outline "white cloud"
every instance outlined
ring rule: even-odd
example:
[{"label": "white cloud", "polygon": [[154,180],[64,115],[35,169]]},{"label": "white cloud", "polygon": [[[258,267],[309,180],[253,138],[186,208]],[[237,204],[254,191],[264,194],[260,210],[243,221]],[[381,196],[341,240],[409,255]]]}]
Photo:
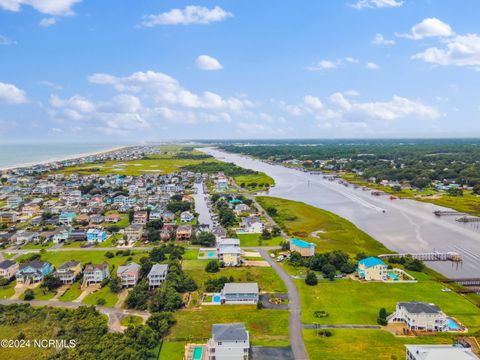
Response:
[{"label": "white cloud", "polygon": [[400,37],[404,37],[415,40],[419,40],[430,37],[449,37],[455,35],[449,24],[447,24],[436,18],[426,18],[411,28],[411,32],[408,34],[396,34]]},{"label": "white cloud", "polygon": [[374,70],[376,70],[380,68],[380,66],[373,62],[368,62],[366,65],[367,69]]},{"label": "white cloud", "polygon": [[73,5],[82,1],[83,0],[0,0],[0,8],[9,11],[17,12],[21,10],[22,6],[31,6],[36,10],[44,14],[54,15],[61,16],[69,16],[74,15],[74,11],[72,9]]},{"label": "white cloud", "polygon": [[359,61],[358,59],[351,57],[345,57],[344,60],[349,63],[358,63]]},{"label": "white cloud", "polygon": [[234,15],[231,13],[226,11],[217,5],[211,9],[206,8],[206,7],[190,5],[185,7],[184,9],[173,9],[169,11],[155,15],[145,15],[141,24],[143,27],[153,27],[159,25],[179,25],[202,24],[209,24],[215,22],[221,22]]},{"label": "white cloud", "polygon": [[49,18],[43,18],[39,23],[40,26],[45,27],[49,27],[56,24],[57,21],[56,18],[51,17]]},{"label": "white cloud", "polygon": [[411,58],[418,59],[431,63],[442,65],[448,65],[474,67],[477,69],[480,67],[480,36],[476,34],[469,34],[465,35],[460,35],[446,40],[446,45],[444,48],[432,47],[427,49],[423,52],[416,54]]},{"label": "white cloud", "polygon": [[62,86],[53,82],[46,80],[41,80],[43,81],[38,81],[38,84],[41,85],[53,88],[58,90],[62,90],[63,88]]},{"label": "white cloud", "polygon": [[194,93],[182,87],[177,80],[163,73],[148,71],[146,72],[137,72],[125,77],[117,77],[107,74],[94,74],[88,78],[90,82],[98,84],[105,84],[112,85],[118,91],[130,92],[137,93],[142,92],[158,103],[167,103],[190,108],[217,110],[228,110],[238,112],[246,108],[253,106],[252,102],[247,99],[242,99],[235,97],[231,97],[225,98],[217,94],[210,91],[205,91],[200,94]]},{"label": "white cloud", "polygon": [[11,40],[7,37],[3,35],[0,35],[0,45],[9,45],[16,44],[16,42]]},{"label": "white cloud", "polygon": [[328,69],[332,69],[337,67],[337,63],[329,60],[322,60],[307,68],[310,71],[316,71]]},{"label": "white cloud", "polygon": [[25,91],[22,90],[16,87],[15,85],[6,83],[0,82],[0,102],[17,105],[27,103],[28,101]]},{"label": "white cloud", "polygon": [[320,99],[317,97],[311,95],[307,95],[305,96],[304,96],[303,100],[306,105],[314,109],[319,109],[323,108],[323,105]]},{"label": "white cloud", "polygon": [[377,33],[372,41],[372,44],[377,45],[391,45],[395,44],[395,40],[387,39],[385,39],[383,35],[379,33]]},{"label": "white cloud", "polygon": [[384,8],[399,7],[403,5],[404,1],[396,0],[358,0],[357,2],[351,5],[352,7],[361,10],[359,9],[370,8]]},{"label": "white cloud", "polygon": [[218,70],[223,68],[223,67],[218,60],[214,58],[207,55],[199,55],[196,60],[196,64],[199,69],[206,70]]}]

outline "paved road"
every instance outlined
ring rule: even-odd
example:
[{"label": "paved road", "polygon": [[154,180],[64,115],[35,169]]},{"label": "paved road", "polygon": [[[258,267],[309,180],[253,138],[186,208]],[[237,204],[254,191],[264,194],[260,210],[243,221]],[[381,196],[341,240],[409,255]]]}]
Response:
[{"label": "paved road", "polygon": [[331,325],[325,324],[327,325],[317,324],[303,324],[303,328],[306,329],[364,329],[381,330],[382,328],[381,326],[377,325],[340,325],[342,324]]},{"label": "paved road", "polygon": [[290,343],[295,360],[307,360],[308,356],[306,350],[303,340],[300,298],[298,290],[291,277],[270,257],[265,249],[257,248],[257,250],[262,256],[272,267],[278,274],[287,286],[289,297],[289,306],[290,312],[289,327]]},{"label": "paved road", "polygon": [[[134,315],[139,316],[146,320],[150,317],[150,313],[144,311],[132,310],[128,310],[115,308],[111,308],[100,306],[94,306],[98,311],[108,316],[108,326],[111,331],[123,332],[123,329],[120,324],[120,320],[129,315]],[[68,308],[73,309],[77,308],[81,306],[89,306],[84,304],[75,302],[67,302],[51,300],[34,300],[30,301],[16,300],[0,300],[0,304],[4,305],[19,304],[29,304],[32,306],[46,306],[62,308]]]}]

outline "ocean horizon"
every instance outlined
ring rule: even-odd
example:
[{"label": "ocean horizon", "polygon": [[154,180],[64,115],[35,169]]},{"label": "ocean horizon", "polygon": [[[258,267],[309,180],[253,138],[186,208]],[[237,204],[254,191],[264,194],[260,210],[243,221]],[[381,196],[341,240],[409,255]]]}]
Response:
[{"label": "ocean horizon", "polygon": [[74,157],[77,155],[87,154],[112,149],[112,148],[124,146],[123,144],[118,144],[108,143],[110,144],[86,143],[59,143],[55,144],[39,143],[12,143],[8,144],[0,144],[0,169],[13,167],[30,165],[67,158]]}]

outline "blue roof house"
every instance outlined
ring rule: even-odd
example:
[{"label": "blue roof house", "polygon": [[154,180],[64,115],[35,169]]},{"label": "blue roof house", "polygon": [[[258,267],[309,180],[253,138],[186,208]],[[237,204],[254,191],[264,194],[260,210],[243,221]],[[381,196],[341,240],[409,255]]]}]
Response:
[{"label": "blue roof house", "polygon": [[107,239],[107,235],[105,231],[98,229],[92,228],[87,231],[87,241],[90,242],[103,242]]},{"label": "blue roof house", "polygon": [[290,238],[290,250],[293,251],[300,253],[302,256],[307,257],[313,256],[315,254],[315,250],[316,244],[312,243],[302,240],[294,238]]},{"label": "blue roof house", "polygon": [[357,270],[359,278],[365,280],[371,280],[382,281],[387,279],[387,265],[380,259],[376,257],[369,257],[359,261]]}]

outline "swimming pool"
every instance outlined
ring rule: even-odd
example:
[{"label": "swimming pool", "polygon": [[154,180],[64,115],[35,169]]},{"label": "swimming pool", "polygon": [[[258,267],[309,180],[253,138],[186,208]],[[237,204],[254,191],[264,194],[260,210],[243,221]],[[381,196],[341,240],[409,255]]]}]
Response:
[{"label": "swimming pool", "polygon": [[203,348],[198,346],[194,348],[193,359],[194,360],[201,360],[203,355]]},{"label": "swimming pool", "polygon": [[399,276],[395,275],[397,274],[389,273],[388,276],[390,278],[395,281],[396,281],[400,279]]},{"label": "swimming pool", "polygon": [[220,303],[221,300],[219,295],[214,295],[212,298],[212,302],[215,303]]},{"label": "swimming pool", "polygon": [[215,252],[211,251],[212,252],[208,252],[208,257],[211,258],[216,257],[215,254]]},{"label": "swimming pool", "polygon": [[461,326],[454,320],[450,318],[448,318],[448,324],[449,330],[454,331],[456,331],[461,330]]}]

